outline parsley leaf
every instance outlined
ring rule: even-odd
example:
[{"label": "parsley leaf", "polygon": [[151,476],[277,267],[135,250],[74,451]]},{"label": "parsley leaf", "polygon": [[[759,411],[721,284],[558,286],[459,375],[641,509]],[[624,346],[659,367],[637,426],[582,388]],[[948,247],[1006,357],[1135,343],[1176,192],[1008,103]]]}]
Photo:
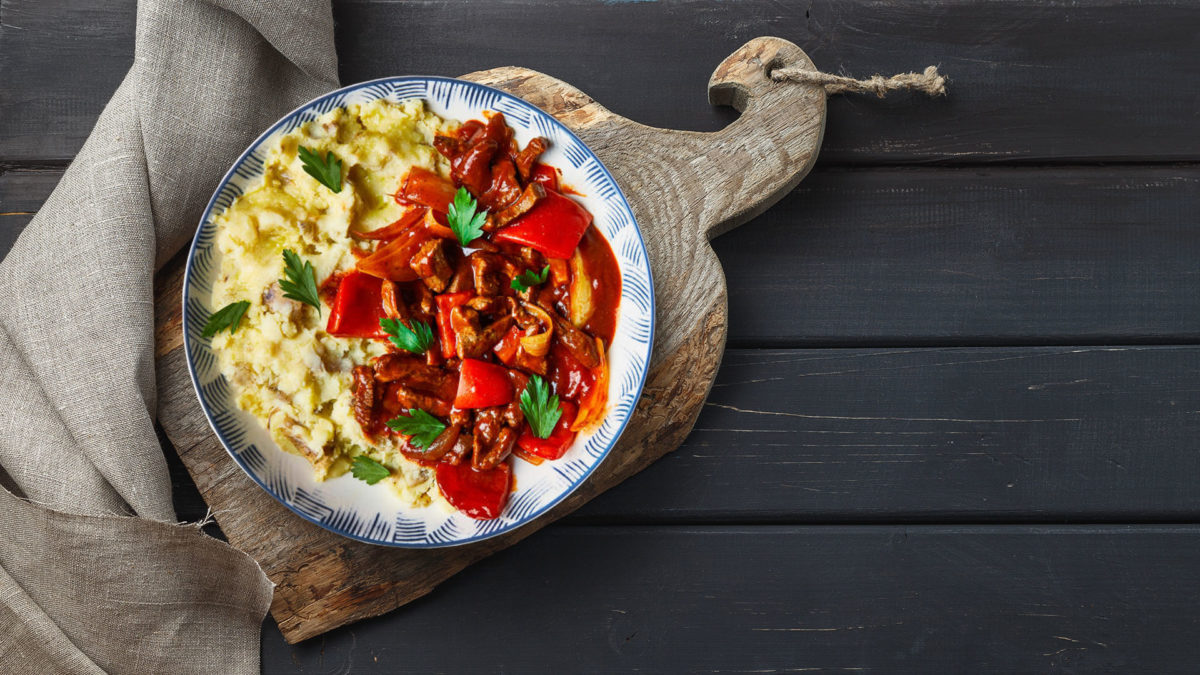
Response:
[{"label": "parsley leaf", "polygon": [[354,457],[351,469],[351,472],[354,477],[365,482],[369,485],[373,485],[390,476],[391,472],[388,468],[375,460],[364,455]]},{"label": "parsley leaf", "polygon": [[321,311],[321,305],[314,270],[311,262],[301,260],[297,254],[290,249],[284,249],[283,254],[285,262],[285,278],[279,280],[280,287],[284,292],[284,297],[308,304],[318,309],[319,315]]},{"label": "parsley leaf", "polygon": [[389,340],[399,348],[417,354],[422,354],[428,349],[433,340],[433,332],[430,326],[418,320],[411,320],[411,328],[398,319],[384,318],[380,320],[380,325],[389,336]]},{"label": "parsley leaf", "polygon": [[202,333],[203,337],[212,337],[223,330],[228,329],[231,334],[235,332],[250,305],[250,301],[238,301],[227,305],[216,312],[211,316],[205,325]]},{"label": "parsley leaf", "polygon": [[519,405],[535,436],[542,439],[549,438],[562,413],[557,395],[550,395],[550,387],[540,376],[532,375],[529,380],[525,390],[521,393]]},{"label": "parsley leaf", "polygon": [[512,280],[511,287],[518,292],[523,292],[531,287],[545,282],[551,267],[547,264],[540,273],[540,274],[532,270],[528,270]]},{"label": "parsley leaf", "polygon": [[408,414],[395,417],[386,423],[389,428],[400,433],[411,436],[412,444],[419,448],[428,448],[446,427],[440,420],[423,410],[413,408],[408,410]]},{"label": "parsley leaf", "polygon": [[471,241],[483,235],[482,225],[486,222],[486,212],[477,211],[478,205],[476,201],[465,188],[459,188],[452,203],[448,208],[447,218],[450,227],[463,247],[467,246]]},{"label": "parsley leaf", "polygon": [[342,162],[334,156],[332,152],[327,152],[323,158],[315,152],[301,145],[298,149],[298,155],[303,164],[303,170],[312,177],[335,193],[339,193],[342,189]]}]

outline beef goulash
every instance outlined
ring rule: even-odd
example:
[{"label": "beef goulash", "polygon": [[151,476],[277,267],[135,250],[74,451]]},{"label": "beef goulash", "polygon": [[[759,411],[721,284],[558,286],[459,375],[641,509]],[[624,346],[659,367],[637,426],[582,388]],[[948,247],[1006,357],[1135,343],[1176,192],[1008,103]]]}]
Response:
[{"label": "beef goulash", "polygon": [[555,167],[540,162],[550,143],[540,136],[520,145],[499,111],[460,124],[441,119],[417,99],[397,104],[383,100],[339,108],[281,137],[270,147],[262,185],[237,198],[216,220],[222,269],[213,290],[214,313],[205,328],[241,407],[261,420],[279,446],[309,460],[319,481],[349,473],[370,484],[386,483],[407,506],[442,506],[481,520],[500,516],[514,488],[513,461],[539,464],[563,457],[579,433],[597,426],[606,415],[609,373],[606,353],[615,333],[621,289],[620,272],[609,245]]}]

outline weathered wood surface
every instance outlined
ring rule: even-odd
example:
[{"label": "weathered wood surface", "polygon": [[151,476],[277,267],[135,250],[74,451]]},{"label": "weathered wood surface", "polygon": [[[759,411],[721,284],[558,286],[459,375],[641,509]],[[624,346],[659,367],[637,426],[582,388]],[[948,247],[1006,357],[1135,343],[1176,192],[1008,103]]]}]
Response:
[{"label": "weathered wood surface", "polygon": [[850,672],[919,673],[1192,672],[1200,655],[1194,599],[1200,590],[1200,528],[1194,525],[1132,528],[1107,526],[679,527],[555,527],[447,582],[437,597],[292,648],[271,635],[264,643],[264,672],[384,673],[473,672],[554,673],[587,672],[717,673]]},{"label": "weathered wood surface", "polygon": [[[859,411],[884,420],[825,420],[706,407],[684,446],[541,534],[450,579],[436,595],[389,614],[289,647],[268,619],[263,652],[267,672],[666,670],[871,669],[889,672],[1195,670],[1196,551],[1194,526],[754,527],[759,522],[1197,522],[1194,409],[1197,354],[1190,348],[1073,349],[1072,344],[1197,343],[1195,270],[1196,164],[1163,164],[1198,160],[1193,83],[1200,68],[1194,29],[1199,11],[1191,2],[882,2],[666,1],[654,3],[335,0],[343,82],[406,71],[450,75],[503,64],[521,64],[568,80],[621,114],[654,125],[713,131],[734,117],[706,104],[700,85],[714,62],[751,36],[773,34],[789,38],[833,72],[889,72],[937,62],[952,78],[950,97],[941,101],[833,99],[819,168],[793,193],[753,223],[715,240],[729,279],[730,343],[745,348],[729,350],[709,402],[759,412]],[[0,0],[0,213],[34,210],[57,176],[27,174],[30,167],[61,167],[76,151],[132,59],[134,0]],[[196,519],[206,511],[181,467],[176,492],[180,517]],[[782,363],[770,371],[756,359],[760,347],[878,345],[871,350],[799,349],[761,352]],[[1081,423],[971,425],[951,419],[1080,418]],[[1023,348],[912,349],[924,345],[1067,345],[1018,359]],[[483,647],[463,649],[463,626],[500,626]],[[0,215],[0,256],[30,216]],[[915,430],[927,441],[911,452],[878,439]],[[972,168],[843,168],[847,164],[958,163]],[[742,523],[739,527],[610,527],[654,523]],[[1041,166],[1102,160],[1124,166]]]},{"label": "weathered wood surface", "polygon": [[1196,347],[1098,347],[728,350],[703,412],[687,442],[656,465],[579,510],[573,522],[601,523],[824,522],[1194,522],[1200,509],[1196,480],[1200,471],[1200,348]]},{"label": "weathered wood surface", "polygon": [[[736,347],[849,346],[1195,343],[1200,341],[1200,292],[1195,291],[1200,258],[1200,167],[977,168],[969,171],[937,168],[879,168],[850,170],[818,166],[801,185],[754,222],[716,239],[712,245],[727,273],[730,317],[729,344]],[[36,210],[60,176],[57,172],[11,172],[0,175],[0,212]],[[0,216],[0,255],[30,215]]]},{"label": "weathered wood surface", "polygon": [[[1200,378],[1200,354],[1193,348],[1087,347],[966,349],[728,350],[707,407],[687,441],[661,463],[584,507],[574,520],[631,522],[796,521],[811,519],[844,521],[1115,520],[1184,520],[1196,510],[1192,476],[1200,475],[1194,382]],[[838,308],[821,297],[835,292],[857,308],[867,295],[918,287],[936,295],[921,313],[908,310],[918,297],[887,296],[859,312],[841,311],[832,339],[847,342],[863,335],[881,342],[896,334],[957,342],[954,332],[921,327],[899,334],[894,326],[918,321],[940,326],[963,307],[971,310],[957,325],[968,327],[990,318],[994,332],[1012,334],[1025,325],[1034,339],[1054,344],[1077,336],[1055,332],[1058,312],[1076,312],[1094,334],[1186,341],[1199,311],[1200,294],[1184,292],[1194,276],[1194,225],[1186,210],[1198,201],[1190,171],[1154,168],[1129,173],[1110,169],[984,171],[1005,178],[1021,177],[1021,190],[982,190],[974,201],[949,190],[942,200],[954,203],[933,227],[886,225],[919,220],[941,184],[956,185],[958,170],[816,171],[790,196],[754,223],[715,240],[724,266],[732,271],[730,340],[754,344],[765,334],[809,340],[795,325]],[[57,179],[56,173],[10,172],[0,177],[0,210],[34,211]],[[1014,242],[1008,249],[1022,253],[1019,269],[1008,255],[991,264],[986,282],[976,274],[937,274],[938,265],[976,252],[976,241],[1040,242],[1032,251]],[[1072,284],[1079,296],[1057,295],[1052,284],[1029,277],[1065,277],[1083,254],[1094,277]],[[951,419],[993,419],[999,413],[1018,419],[1070,418],[1079,422],[967,423]],[[875,270],[893,275],[855,291],[844,270],[863,278]],[[815,276],[802,287],[788,285],[811,256]],[[858,258],[864,250],[890,252],[886,268]],[[1086,209],[1087,222],[1072,226],[1071,209]],[[183,515],[202,516],[202,503],[180,506]],[[821,309],[779,312],[801,300]],[[17,230],[0,217],[0,237]],[[1040,219],[1037,214],[1057,209],[1061,219]],[[739,303],[753,303],[760,311],[747,316]],[[871,196],[865,213],[851,202]],[[888,245],[863,243],[867,237],[886,238]],[[793,255],[778,254],[771,246],[788,246]],[[984,236],[983,226],[1008,232]],[[792,223],[802,223],[802,234],[788,231]],[[1139,237],[1125,236],[1135,222]],[[763,328],[747,333],[748,321]],[[953,239],[944,233],[970,231]]]},{"label": "weathered wood surface", "polygon": [[[471,3],[424,0],[334,0],[342,80],[347,83],[387,75],[412,73],[449,75],[506,65],[522,65],[568,81],[627,117],[660,127],[705,130],[721,128],[732,116],[706,107],[702,87],[712,65],[753,36],[777,35],[797,43],[826,69],[860,75],[918,68],[935,62],[951,75],[953,96],[910,116],[907,96],[891,101],[834,99],[822,161],[840,163],[1083,160],[1200,160],[1200,136],[1194,132],[1194,83],[1200,76],[1200,48],[1194,38],[1200,12],[1190,0],[1100,1],[1090,3],[1008,2],[817,0],[810,2],[628,2],[515,0]],[[0,89],[0,163],[16,159],[64,162],[74,155],[132,59],[134,0],[0,0],[0,70],[8,85]]]},{"label": "weathered wood surface", "polygon": [[1200,293],[1196,292],[1200,257],[1200,166],[1108,168],[828,170],[808,178],[795,192],[748,227],[717,240],[715,248],[729,273],[731,334],[735,346],[993,344],[1126,344],[1132,342],[1196,342],[1200,337]]},{"label": "weathered wood surface", "polygon": [[771,81],[770,67],[813,67],[799,47],[773,37],[750,41],[718,66],[708,86],[714,101],[735,106],[743,115],[726,129],[713,133],[683,132],[645,127],[613,114],[570,85],[527,69],[503,68],[464,76],[516,94],[565,122],[596,152],[626,193],[642,231],[655,281],[656,318],[654,351],[644,393],[616,449],[580,488],[539,521],[508,535],[465,546],[431,550],[395,550],[349,541],[297,518],[254,486],[228,456],[210,431],[193,393],[182,349],[179,290],[182,267],[177,260],[161,271],[157,301],[159,419],[231,544],[252,555],[276,584],[272,613],[288,641],[300,641],[346,623],[385,612],[413,600],[465,566],[519,540],[637,472],[679,444],[691,429],[716,372],[724,346],[727,315],[723,274],[707,238],[735,227],[769,206],[798,183],[814,164],[824,125],[825,92],[815,87]]},{"label": "weathered wood surface", "polygon": [[5,256],[22,230],[29,222],[53,189],[62,175],[61,171],[9,171],[0,173],[0,260]]}]

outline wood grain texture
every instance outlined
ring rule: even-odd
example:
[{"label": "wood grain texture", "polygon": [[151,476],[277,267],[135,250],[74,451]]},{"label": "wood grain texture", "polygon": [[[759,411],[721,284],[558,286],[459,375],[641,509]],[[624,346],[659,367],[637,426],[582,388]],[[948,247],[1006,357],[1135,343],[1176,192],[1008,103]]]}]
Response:
[{"label": "wood grain texture", "polygon": [[178,260],[164,269],[157,284],[159,419],[231,543],[254,557],[277,586],[271,611],[288,641],[302,640],[351,621],[385,612],[422,595],[465,566],[528,535],[642,469],[679,444],[691,429],[717,370],[725,339],[726,313],[724,277],[708,242],[709,235],[735,227],[774,202],[806,175],[815,160],[824,123],[825,95],[821,89],[771,82],[768,71],[775,66],[812,66],[797,46],[775,38],[759,38],[728,57],[715,71],[709,86],[715,100],[738,106],[743,115],[725,130],[710,134],[654,129],[617,117],[570,85],[527,69],[505,68],[464,76],[519,95],[559,118],[587,142],[614,175],[629,200],[642,231],[655,280],[656,334],[649,376],[631,422],[608,458],[578,490],[545,516],[515,532],[467,546],[428,550],[395,550],[349,541],[295,517],[246,478],[213,437],[192,391],[182,348],[179,299],[182,268]]},{"label": "wood grain texture", "polygon": [[[755,35],[779,35],[801,46],[826,71],[864,76],[939,65],[951,78],[951,96],[938,102],[854,97],[833,99],[823,161],[841,163],[1169,160],[1200,160],[1200,139],[1194,132],[1195,97],[1190,86],[1200,75],[1195,29],[1200,12],[1189,0],[1063,2],[935,0],[921,3],[863,0],[766,1],[728,3],[715,0],[628,2],[512,0],[474,3],[427,0],[334,0],[342,81],[348,83],[389,75],[417,73],[453,76],[472,70],[519,64],[571,82],[626,117],[661,127],[715,131],[730,121],[729,113],[707,107],[701,87],[713,64]],[[0,87],[0,163],[16,159],[64,162],[73,157],[132,60],[135,0],[0,0],[0,68],[9,86]]]},{"label": "wood grain texture", "polygon": [[[1178,520],[1196,517],[1191,477],[1200,473],[1194,382],[1200,378],[1200,356],[1194,347],[1062,347],[1049,348],[727,350],[707,406],[685,444],[651,468],[580,509],[575,522],[1020,521]],[[1147,167],[1136,172],[1102,169],[983,171],[988,189],[975,186],[977,171],[960,180],[955,170],[814,171],[797,190],[753,224],[717,239],[714,245],[731,275],[731,341],[758,342],[764,334],[802,343],[813,338],[802,333],[830,315],[836,341],[895,339],[896,326],[920,321],[903,336],[962,340],[940,326],[990,325],[994,334],[1013,335],[1019,327],[1047,343],[1072,339],[1061,327],[1158,339],[1185,340],[1200,309],[1190,287],[1197,257],[1188,221],[1197,197],[1191,172]],[[57,172],[10,172],[0,176],[0,212],[35,210],[58,179]],[[176,485],[180,516],[198,520],[207,510],[183,473]],[[1074,423],[972,424],[953,419],[993,419],[1001,412],[1014,419],[1070,418]],[[948,260],[964,260],[964,274],[931,274]],[[20,228],[6,224],[30,216],[0,217],[0,240]],[[1022,251],[1021,268],[1006,268],[1005,251]],[[934,202],[948,206],[925,228]],[[1057,313],[1078,314],[1077,327],[1058,319]],[[1084,223],[1073,225],[1072,211],[1084,208]],[[177,345],[177,334],[166,332],[159,343]],[[977,246],[981,242],[1010,241],[1006,247]],[[1026,293],[1030,302],[999,301]],[[778,311],[799,302],[804,311]],[[1089,279],[1070,279],[1086,267]],[[855,286],[853,276],[873,280]]]},{"label": "wood grain texture", "polygon": [[[818,166],[801,184],[752,224],[715,239],[713,246],[727,274],[730,311],[729,344],[736,347],[962,345],[1200,343],[1200,293],[1195,292],[1200,256],[1200,169],[1189,166],[1169,167],[979,168],[968,170],[929,168],[842,169]],[[57,182],[60,172],[21,172],[0,173],[0,213],[18,212],[0,216],[0,256]]]},{"label": "wood grain texture", "polygon": [[1200,261],[1200,170],[1191,166],[1111,168],[820,170],[753,225],[716,240],[714,248],[729,273],[731,339],[736,346],[994,344],[1126,344],[1132,342],[1193,343],[1200,339],[1200,298],[1196,282]]},{"label": "wood grain texture", "polygon": [[62,171],[53,170],[49,171],[14,171],[0,172],[0,261],[7,254],[21,232],[30,221],[50,194],[62,175]]},{"label": "wood grain texture", "polygon": [[1044,522],[1196,522],[1200,515],[1196,484],[1200,461],[1200,347],[1109,347],[727,350],[705,408],[684,445],[658,463],[580,509],[571,520],[576,523]]},{"label": "wood grain texture", "polygon": [[[447,580],[435,597],[290,647],[270,624],[263,639],[263,669],[273,672],[477,671],[866,669],[887,672],[1193,671],[1195,662],[1196,527],[1192,526],[610,527],[604,523],[1122,520],[1195,522],[1195,351],[1139,348],[1056,349],[926,349],[730,350],[690,440],[676,451],[534,538]],[[804,47],[823,69],[859,75],[938,64],[953,78],[945,100],[834,98],[820,166],[790,195],[752,224],[717,239],[715,249],[729,276],[730,344],[746,346],[1197,342],[1194,227],[1197,202],[1194,166],[979,169],[979,163],[1197,161],[1193,83],[1198,74],[1195,4],[1186,0],[1059,2],[817,0],[812,2],[665,0],[659,2],[334,0],[343,82],[410,71],[448,75],[517,63],[574,83],[616,112],[647,124],[694,130],[719,130],[735,116],[706,104],[701,86],[713,63],[753,35],[778,34]],[[134,0],[0,0],[0,169],[65,163],[73,156],[133,58]],[[0,173],[0,212],[33,210],[58,177]],[[971,426],[949,419],[1080,418],[1082,426],[1051,422]],[[975,168],[841,169],[829,165],[967,163]],[[0,256],[30,216],[0,216]],[[504,626],[471,649],[461,649],[464,626]],[[840,415],[839,406],[876,420],[840,420],[765,413]],[[235,473],[227,490],[256,490]]]},{"label": "wood grain texture", "polygon": [[116,0],[101,2],[80,2],[76,0],[0,0],[0,70],[5,84],[0,87],[0,164],[66,162],[77,153],[104,107],[133,62],[136,0]]},{"label": "wood grain texture", "polygon": [[[1200,592],[1200,528],[1191,525],[1162,527],[897,526],[887,527],[550,527],[540,536],[478,565],[443,586],[436,601],[416,603],[382,620],[367,621],[302,645],[285,646],[272,631],[264,642],[263,672],[449,673],[680,672],[871,672],[900,673],[1191,672],[1200,654],[1193,598]],[[466,625],[498,628],[471,632],[470,648],[455,649]]]}]

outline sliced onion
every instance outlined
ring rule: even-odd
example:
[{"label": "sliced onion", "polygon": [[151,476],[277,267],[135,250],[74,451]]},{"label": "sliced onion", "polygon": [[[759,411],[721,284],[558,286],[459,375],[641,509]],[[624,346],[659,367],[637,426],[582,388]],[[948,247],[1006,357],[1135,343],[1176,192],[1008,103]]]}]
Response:
[{"label": "sliced onion", "polygon": [[570,282],[568,260],[559,258],[549,258],[548,263],[550,267],[550,278],[552,286],[557,287],[566,285]]},{"label": "sliced onion", "polygon": [[415,281],[418,277],[409,264],[413,256],[422,244],[430,238],[430,234],[424,227],[414,227],[376,249],[372,254],[357,261],[356,269],[370,275],[399,282]]},{"label": "sliced onion", "polygon": [[423,224],[428,231],[435,236],[446,239],[456,239],[456,236],[451,228],[445,224],[445,216],[441,216],[432,209],[427,209],[424,217]]},{"label": "sliced onion", "polygon": [[527,302],[521,302],[523,309],[538,318],[540,324],[545,327],[543,331],[534,335],[522,336],[520,342],[523,349],[532,356],[539,357],[545,356],[550,349],[553,332],[553,320],[545,310],[538,306]]},{"label": "sliced onion", "polygon": [[576,248],[570,259],[571,281],[569,304],[570,320],[576,327],[580,328],[584,326],[595,310],[592,293],[592,281],[586,270],[580,250]]},{"label": "sliced onion", "polygon": [[351,236],[359,239],[372,240],[389,240],[397,237],[404,233],[421,220],[423,213],[429,209],[418,207],[409,209],[396,221],[384,227],[365,232],[351,232]]},{"label": "sliced onion", "polygon": [[593,371],[597,375],[592,389],[581,403],[575,420],[569,428],[573,431],[581,431],[598,424],[602,421],[606,413],[610,375],[605,346],[600,338],[596,336],[595,340],[600,363]]},{"label": "sliced onion", "polygon": [[404,177],[400,190],[393,196],[398,203],[405,204],[419,204],[442,212],[446,212],[456,193],[456,189],[453,183],[435,172],[419,167],[412,167]]}]

